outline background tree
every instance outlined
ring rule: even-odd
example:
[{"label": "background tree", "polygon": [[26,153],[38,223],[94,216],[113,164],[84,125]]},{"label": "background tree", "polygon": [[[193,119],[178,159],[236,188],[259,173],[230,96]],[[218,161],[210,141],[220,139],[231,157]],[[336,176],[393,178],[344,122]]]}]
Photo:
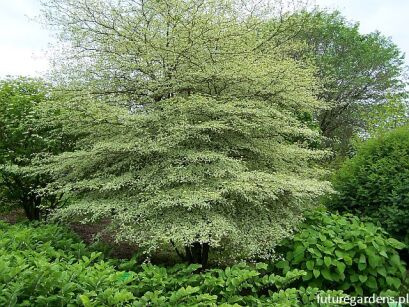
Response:
[{"label": "background tree", "polygon": [[362,112],[361,118],[365,123],[366,129],[361,131],[362,135],[367,138],[376,136],[377,134],[381,134],[399,127],[403,126],[408,125],[409,121],[409,105],[407,101],[402,101],[401,97],[395,97],[387,97],[387,101],[385,103],[373,106],[369,111]]},{"label": "background tree", "polygon": [[46,86],[39,80],[19,77],[17,78],[10,78],[0,81],[0,132],[1,136],[0,149],[0,163],[3,164],[7,162],[17,163],[19,160],[30,157],[33,153],[38,151],[38,139],[29,132],[24,124],[27,117],[33,116],[33,110],[35,105],[46,99],[47,91]]},{"label": "background tree", "polygon": [[[186,261],[206,264],[209,248],[229,248],[231,257],[268,257],[277,241],[289,235],[316,198],[330,191],[329,184],[322,179],[325,172],[316,164],[329,153],[318,149],[321,139],[313,124],[305,119],[324,105],[314,97],[317,90],[314,68],[292,58],[293,51],[299,47],[278,30],[278,24],[264,22],[272,16],[253,6],[250,11],[239,1],[175,1],[123,1],[114,5],[111,1],[97,1],[91,7],[89,1],[51,1],[47,3],[49,22],[61,31],[61,36],[70,47],[72,58],[78,67],[58,72],[61,80],[71,80],[68,85],[76,92],[74,101],[83,111],[70,110],[70,117],[94,122],[93,130],[83,138],[76,150],[40,160],[38,168],[32,168],[32,172],[50,174],[56,180],[45,189],[48,193],[69,192],[74,202],[58,212],[58,217],[88,221],[109,218],[117,240],[133,242],[149,253],[171,243]],[[73,83],[72,78],[76,73],[83,86]],[[83,129],[83,125],[75,124],[76,129]],[[85,111],[93,116],[83,116]]]},{"label": "background tree", "polygon": [[378,32],[363,35],[359,30],[359,24],[349,22],[338,12],[314,11],[310,13],[304,13],[298,17],[308,21],[295,36],[308,44],[309,56],[318,68],[317,75],[322,84],[322,90],[318,97],[329,103],[330,107],[320,113],[318,117],[321,129],[324,135],[333,140],[333,148],[341,154],[345,154],[352,136],[358,131],[369,131],[373,125],[366,121],[371,114],[384,105],[388,105],[391,100],[404,106],[406,94],[404,72],[404,55],[392,41]]},{"label": "background tree", "polygon": [[31,161],[37,154],[49,152],[54,154],[68,145],[62,137],[56,134],[57,127],[46,125],[39,126],[38,121],[39,115],[38,106],[50,99],[51,91],[42,80],[22,77],[8,78],[0,81],[0,198],[2,210],[18,207],[23,208],[29,220],[40,219],[41,205],[47,202],[53,206],[58,200],[57,196],[43,197],[34,190],[40,187],[44,187],[47,180],[44,176],[26,174],[21,168],[30,165]]}]

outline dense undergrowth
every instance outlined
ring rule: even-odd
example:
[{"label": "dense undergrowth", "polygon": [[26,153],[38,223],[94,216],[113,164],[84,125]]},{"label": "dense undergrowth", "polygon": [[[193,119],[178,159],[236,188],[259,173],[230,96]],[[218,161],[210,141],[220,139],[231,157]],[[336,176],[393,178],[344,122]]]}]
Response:
[{"label": "dense undergrowth", "polygon": [[356,218],[319,213],[310,216],[292,240],[286,240],[278,251],[282,253],[284,260],[273,263],[241,263],[222,268],[203,270],[200,265],[179,264],[168,267],[153,265],[148,263],[140,264],[137,259],[125,260],[109,258],[103,253],[96,251],[95,247],[85,245],[77,236],[61,226],[37,223],[9,225],[0,221],[0,306],[317,306],[316,296],[336,296],[359,295],[377,292],[389,296],[398,296],[404,282],[405,270],[396,250],[404,245],[393,239],[388,239],[385,233],[373,225],[362,223]]},{"label": "dense undergrowth", "polygon": [[297,234],[290,240],[285,240],[278,249],[285,258],[274,265],[281,269],[280,273],[285,273],[291,269],[299,269],[304,270],[308,273],[298,283],[304,286],[318,287],[322,289],[340,289],[351,296],[370,296],[374,293],[384,296],[395,296],[404,295],[402,287],[406,278],[406,272],[405,263],[401,260],[398,251],[406,247],[404,244],[391,237],[382,229],[371,223],[365,223],[353,215],[347,215],[343,216],[324,212],[318,212],[307,215],[307,219]]},{"label": "dense undergrowth", "polygon": [[[212,269],[199,273],[200,266],[179,264],[168,268],[147,264],[137,265],[131,260],[121,260],[105,259],[102,253],[92,252],[78,238],[59,226],[51,225],[31,225],[23,224],[11,225],[0,222],[0,305],[5,306],[167,306],[285,306],[314,305],[316,295],[325,293],[317,288],[294,287],[294,283],[305,275],[305,270],[291,270],[282,276],[274,274],[269,270],[267,264],[238,264],[222,269]],[[334,296],[341,292],[330,291]]]}]

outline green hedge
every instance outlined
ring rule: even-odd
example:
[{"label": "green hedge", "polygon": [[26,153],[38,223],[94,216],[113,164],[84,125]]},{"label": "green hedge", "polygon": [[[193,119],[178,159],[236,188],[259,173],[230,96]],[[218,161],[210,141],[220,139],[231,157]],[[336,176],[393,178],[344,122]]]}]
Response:
[{"label": "green hedge", "polygon": [[334,188],[338,192],[328,205],[332,209],[349,212],[362,217],[369,217],[380,223],[391,235],[400,240],[409,242],[408,230],[409,226],[409,125],[389,132],[367,141],[358,146],[356,155],[344,163],[340,170],[336,174],[333,181]]}]

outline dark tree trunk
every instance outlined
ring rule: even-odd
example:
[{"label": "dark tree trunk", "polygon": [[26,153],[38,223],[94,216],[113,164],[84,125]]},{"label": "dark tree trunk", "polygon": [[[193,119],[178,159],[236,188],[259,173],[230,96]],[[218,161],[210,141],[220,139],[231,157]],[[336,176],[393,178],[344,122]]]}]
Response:
[{"label": "dark tree trunk", "polygon": [[34,195],[35,196],[30,196],[22,200],[22,205],[27,218],[31,221],[36,220],[40,220],[41,216],[40,203],[41,205],[41,198]]},{"label": "dark tree trunk", "polygon": [[185,249],[185,259],[183,259],[189,263],[193,263],[194,262],[193,257],[190,246],[186,246]]},{"label": "dark tree trunk", "polygon": [[[210,244],[206,243],[195,242],[190,246],[185,246],[185,251],[184,260],[191,264],[193,263],[202,265],[202,269],[206,268],[208,264],[209,245]],[[180,255],[181,254],[177,251],[178,255]]]},{"label": "dark tree trunk", "polygon": [[202,260],[201,258],[202,262],[201,263],[203,268],[207,267],[208,263],[208,256],[210,247],[208,243],[204,243],[202,246]]}]

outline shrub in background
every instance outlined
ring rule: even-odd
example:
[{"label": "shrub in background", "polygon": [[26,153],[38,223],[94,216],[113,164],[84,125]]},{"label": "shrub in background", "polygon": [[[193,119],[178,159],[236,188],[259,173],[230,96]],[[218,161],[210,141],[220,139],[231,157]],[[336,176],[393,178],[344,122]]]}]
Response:
[{"label": "shrub in background", "polygon": [[401,260],[397,251],[406,245],[388,236],[381,228],[369,223],[364,223],[352,215],[343,216],[322,212],[316,212],[309,215],[298,233],[290,240],[285,240],[279,248],[285,258],[274,264],[284,274],[291,269],[299,269],[304,270],[308,273],[303,277],[303,285],[328,289],[340,289],[351,295],[366,295],[379,294],[398,295],[406,273],[404,264]]},{"label": "shrub in background", "polygon": [[[46,208],[53,208],[60,203],[61,195],[46,195],[38,193],[37,189],[44,187],[50,179],[47,175],[32,175],[24,172],[23,168],[30,164],[36,154],[45,153],[56,153],[69,148],[69,143],[67,139],[62,137],[60,132],[61,127],[37,122],[40,115],[40,105],[51,103],[52,90],[43,80],[21,77],[10,77],[0,81],[0,211],[8,211],[19,207],[23,209],[28,219],[37,220],[46,216],[47,212]],[[50,118],[48,113],[47,119],[49,123]]]},{"label": "shrub in background", "polygon": [[358,147],[356,155],[345,162],[334,178],[333,183],[334,187],[338,193],[328,205],[333,209],[350,212],[359,216],[369,217],[378,222],[392,235],[401,240],[407,242],[409,225],[409,126],[404,126],[364,142]]}]

